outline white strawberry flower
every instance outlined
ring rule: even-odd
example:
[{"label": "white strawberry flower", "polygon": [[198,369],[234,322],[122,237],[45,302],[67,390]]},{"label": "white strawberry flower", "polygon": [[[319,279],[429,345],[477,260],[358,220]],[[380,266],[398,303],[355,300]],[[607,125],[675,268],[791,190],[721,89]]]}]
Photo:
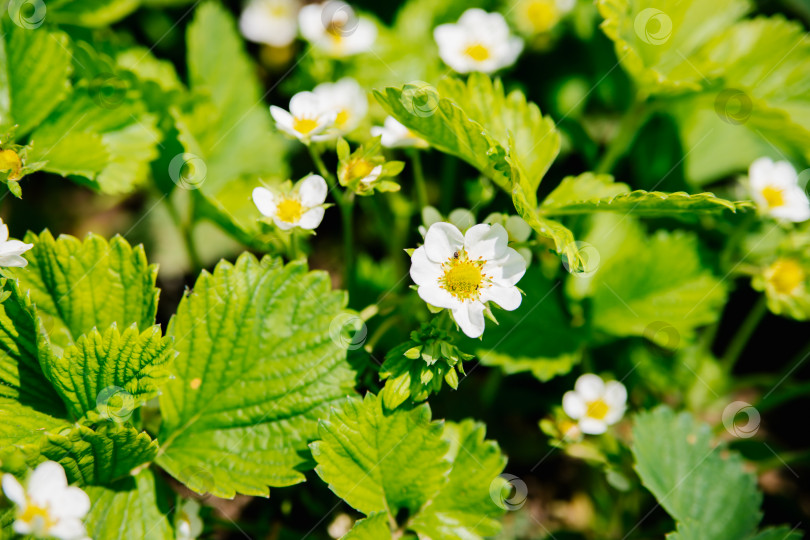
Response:
[{"label": "white strawberry flower", "polygon": [[383,126],[375,126],[371,128],[371,133],[373,137],[381,136],[381,144],[386,148],[405,147],[428,148],[428,143],[412,132],[405,126],[393,117],[389,116],[385,120]]},{"label": "white strawberry flower", "polygon": [[69,486],[62,465],[52,461],[46,461],[37,466],[30,476],[25,487],[11,474],[4,474],[2,480],[2,487],[6,497],[16,505],[15,518],[13,525],[14,532],[21,535],[32,535],[38,538],[54,537],[63,540],[76,540],[86,538],[86,531],[82,521],[90,508],[90,498],[81,488]]},{"label": "white strawberry flower", "polygon": [[335,118],[332,131],[335,136],[346,134],[354,130],[362,122],[368,111],[368,98],[366,93],[356,80],[346,77],[334,83],[322,83],[313,89],[313,93],[319,100],[323,110],[335,114]]},{"label": "white strawberry flower", "polygon": [[299,24],[302,36],[320,50],[333,57],[345,57],[368,51],[374,45],[377,35],[377,28],[374,22],[364,17],[358,17],[352,7],[339,0],[330,0],[320,4],[310,4],[303,7],[299,14]]},{"label": "white strawberry flower", "polygon": [[519,0],[513,12],[512,19],[520,32],[529,36],[544,33],[550,31],[560,20],[563,16],[574,8],[575,4],[575,0]]},{"label": "white strawberry flower", "polygon": [[298,0],[250,0],[240,17],[239,23],[240,29],[245,38],[251,41],[277,47],[286,47],[294,41],[298,31],[298,14],[300,5]]},{"label": "white strawberry flower", "polygon": [[7,226],[0,218],[0,267],[27,267],[28,261],[20,255],[33,248],[33,244],[25,243],[18,240],[9,239],[9,231]]},{"label": "white strawberry flower", "polygon": [[276,226],[283,230],[289,230],[295,227],[312,230],[318,227],[324,216],[325,208],[324,204],[328,191],[328,187],[324,179],[317,175],[311,175],[300,181],[291,189],[284,192],[279,191],[275,192],[263,187],[258,187],[253,190],[252,198],[260,213],[267,217],[272,219]]},{"label": "white strawberry flower", "polygon": [[312,92],[304,91],[296,94],[291,98],[289,112],[277,106],[271,106],[270,111],[279,129],[307,144],[311,141],[327,140],[332,136],[324,133],[333,126],[338,113],[325,109],[320,98]]},{"label": "white strawberry flower", "polygon": [[418,287],[418,295],[430,305],[451,310],[452,317],[467,336],[475,338],[483,334],[485,325],[484,314],[488,302],[493,302],[503,309],[510,311],[517,309],[521,305],[522,295],[515,285],[527,271],[525,261],[516,251],[508,246],[508,236],[506,230],[500,225],[479,224],[472,227],[463,235],[457,227],[449,223],[439,222],[431,225],[426,234],[424,244],[412,253],[410,275]]},{"label": "white strawberry flower", "polygon": [[476,7],[464,12],[456,24],[440,24],[434,31],[434,37],[439,48],[439,55],[446,64],[458,73],[467,73],[476,71],[489,74],[513,64],[523,49],[523,42],[519,37],[511,35],[509,28],[503,16],[498,13],[488,13]]},{"label": "white strawberry flower", "polygon": [[791,164],[786,161],[773,162],[770,158],[764,157],[754,161],[749,168],[749,184],[752,196],[761,212],[774,218],[794,222],[801,222],[810,219],[810,201],[798,182],[798,174]]},{"label": "white strawberry flower", "polygon": [[617,423],[623,416],[626,408],[627,392],[623,384],[617,381],[604,382],[597,374],[584,374],[578,378],[573,391],[569,391],[564,394],[562,403],[564,412],[571,418],[578,421],[578,426],[583,433],[595,435],[604,433],[610,425]]}]

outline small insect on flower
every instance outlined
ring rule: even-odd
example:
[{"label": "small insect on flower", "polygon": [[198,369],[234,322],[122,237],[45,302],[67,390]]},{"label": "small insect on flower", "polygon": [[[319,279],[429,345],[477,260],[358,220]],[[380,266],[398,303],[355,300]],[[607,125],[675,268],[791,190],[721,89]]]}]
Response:
[{"label": "small insect on flower", "polygon": [[7,226],[0,218],[0,267],[27,267],[28,261],[20,255],[33,248],[33,244],[29,244],[18,240],[9,239],[9,231]]},{"label": "small insect on flower", "polygon": [[387,148],[404,147],[427,148],[428,143],[415,134],[393,117],[389,116],[385,119],[383,126],[375,126],[371,128],[371,133],[373,137],[381,136],[382,145]]},{"label": "small insect on flower", "polygon": [[523,42],[519,37],[511,35],[509,28],[503,16],[498,13],[488,13],[476,7],[464,12],[456,24],[440,24],[434,31],[434,37],[439,48],[439,55],[446,64],[458,73],[480,72],[489,74],[513,64],[523,49]]},{"label": "small insect on flower", "polygon": [[271,106],[270,111],[276,123],[278,129],[308,145],[312,141],[329,140],[333,135],[323,133],[332,127],[337,117],[337,111],[325,109],[320,97],[312,92],[305,91],[297,93],[291,98],[289,112],[277,106]]},{"label": "small insect on flower", "polygon": [[302,36],[320,50],[333,57],[345,57],[368,51],[374,45],[377,35],[377,28],[374,22],[364,17],[358,17],[352,7],[339,0],[330,0],[320,4],[310,4],[302,8],[299,14],[299,24]]},{"label": "small insect on flower", "polygon": [[617,381],[604,382],[600,377],[594,374],[584,374],[578,378],[573,391],[569,391],[564,394],[562,403],[564,412],[571,418],[578,421],[578,425],[581,431],[586,434],[596,435],[604,433],[610,425],[617,423],[623,416],[626,408],[627,392],[623,384]]},{"label": "small insect on flower", "polygon": [[758,206],[761,213],[779,219],[794,222],[801,222],[810,219],[810,201],[798,182],[798,175],[792,165],[785,161],[775,162],[766,157],[758,159],[751,164],[749,171],[749,183],[752,197]]},{"label": "small insect on flower", "polygon": [[25,487],[11,474],[3,474],[2,483],[3,491],[8,499],[16,505],[15,519],[12,529],[18,534],[44,538],[54,537],[63,540],[86,539],[86,532],[82,520],[90,509],[90,499],[84,491],[77,487],[69,487],[62,466],[56,462],[46,461],[37,466],[30,476]]},{"label": "small insect on flower", "polygon": [[334,136],[347,134],[355,129],[365,117],[368,111],[368,97],[360,85],[353,78],[344,78],[334,83],[322,83],[313,89],[313,93],[317,96],[324,111],[335,114],[334,124],[328,133]]},{"label": "small insect on flower", "polygon": [[493,302],[503,309],[510,311],[517,309],[521,305],[522,295],[515,285],[527,271],[525,261],[516,251],[508,246],[507,231],[500,225],[479,224],[469,228],[464,236],[456,226],[449,223],[441,222],[432,224],[426,233],[424,245],[414,251],[411,260],[410,275],[418,287],[418,295],[430,305],[451,310],[453,318],[466,335],[473,338],[481,336],[485,330],[484,315],[487,302]]},{"label": "small insect on flower", "polygon": [[325,209],[324,204],[328,190],[327,184],[321,176],[311,175],[301,180],[293,187],[286,190],[275,192],[263,187],[258,187],[253,190],[252,198],[257,208],[264,216],[272,219],[276,226],[283,230],[287,230],[297,227],[310,230],[317,228],[324,216]]},{"label": "small insect on flower", "polygon": [[298,0],[251,0],[245,8],[240,17],[239,23],[240,29],[245,38],[254,42],[266,44],[275,47],[286,47],[294,41],[298,30],[298,15],[300,4]]}]

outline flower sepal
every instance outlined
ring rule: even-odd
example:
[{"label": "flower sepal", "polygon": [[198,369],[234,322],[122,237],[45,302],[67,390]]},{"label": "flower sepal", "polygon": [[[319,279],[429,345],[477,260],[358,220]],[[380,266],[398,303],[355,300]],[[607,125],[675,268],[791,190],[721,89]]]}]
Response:
[{"label": "flower sepal", "polygon": [[339,161],[337,174],[340,184],[360,196],[368,196],[376,192],[392,192],[400,190],[400,184],[388,179],[395,177],[400,174],[404,167],[405,163],[400,161],[387,161],[382,152],[381,137],[374,137],[361,145],[352,153],[348,142],[342,138],[338,139],[336,148]]}]

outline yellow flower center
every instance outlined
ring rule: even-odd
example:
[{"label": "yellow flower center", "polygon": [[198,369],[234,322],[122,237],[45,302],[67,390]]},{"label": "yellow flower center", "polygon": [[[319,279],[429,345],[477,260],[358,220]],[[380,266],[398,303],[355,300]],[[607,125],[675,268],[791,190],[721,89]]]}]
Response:
[{"label": "yellow flower center", "polygon": [[771,208],[784,206],[785,202],[784,196],[784,192],[782,189],[771,186],[767,186],[763,188],[761,193],[767,204]]},{"label": "yellow flower center", "polygon": [[373,165],[364,159],[357,159],[350,162],[348,166],[347,176],[351,179],[359,178],[361,179],[367,177],[374,169]]},{"label": "yellow flower center", "polygon": [[295,223],[299,221],[304,212],[304,208],[299,201],[293,198],[285,198],[277,205],[276,215],[280,221],[288,223]]},{"label": "yellow flower center", "polygon": [[778,294],[786,295],[790,295],[795,293],[806,279],[805,273],[802,267],[795,259],[787,258],[780,258],[769,267],[766,272],[766,276],[769,283]]},{"label": "yellow flower center", "polygon": [[50,516],[49,509],[36,505],[28,498],[25,511],[18,515],[17,519],[31,526],[35,535],[40,536],[46,535],[51,528],[56,525],[56,521]]},{"label": "yellow flower center", "polygon": [[526,17],[537,33],[549,31],[556,23],[558,19],[558,12],[554,1],[542,0],[538,0],[530,2],[526,10]]},{"label": "yellow flower center", "polygon": [[607,415],[609,411],[609,405],[602,399],[600,398],[593,401],[589,402],[587,407],[586,416],[598,420],[604,420]]},{"label": "yellow flower center", "polygon": [[350,117],[350,112],[346,109],[341,109],[338,113],[335,119],[335,125],[341,128],[346,125]]},{"label": "yellow flower center", "polygon": [[289,8],[286,4],[282,2],[283,3],[276,3],[272,4],[267,7],[267,11],[268,15],[272,18],[285,18],[292,14]]},{"label": "yellow flower center", "polygon": [[297,117],[293,119],[293,129],[299,133],[303,135],[308,135],[316,129],[319,125],[318,121],[314,119],[306,118],[299,118]]},{"label": "yellow flower center", "polygon": [[22,167],[22,163],[20,157],[15,151],[8,149],[4,150],[0,150],[0,171],[10,171],[8,180],[16,180],[19,173]]},{"label": "yellow flower center", "polygon": [[466,251],[455,252],[443,265],[444,274],[440,279],[440,287],[446,290],[453,296],[462,301],[477,299],[482,288],[489,286],[489,277],[483,273],[483,267],[486,261],[469,259]]},{"label": "yellow flower center", "polygon": [[489,49],[479,42],[474,44],[470,45],[465,49],[464,53],[475,61],[480,62],[484,61],[490,58],[490,53]]}]

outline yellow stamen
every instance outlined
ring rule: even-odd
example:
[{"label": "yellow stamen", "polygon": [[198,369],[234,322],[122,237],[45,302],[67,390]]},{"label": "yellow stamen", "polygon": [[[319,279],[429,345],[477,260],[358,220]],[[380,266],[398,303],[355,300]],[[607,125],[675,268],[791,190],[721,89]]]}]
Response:
[{"label": "yellow stamen", "polygon": [[789,258],[779,258],[765,272],[766,278],[768,282],[778,294],[787,295],[795,294],[804,282],[806,278],[806,274],[797,260]]},{"label": "yellow stamen", "polygon": [[8,149],[0,150],[0,171],[10,171],[8,179],[11,180],[17,180],[20,171],[22,167],[22,163],[20,157],[14,150]]},{"label": "yellow stamen", "polygon": [[771,208],[784,206],[785,202],[784,197],[784,190],[782,189],[771,186],[767,186],[763,188],[761,193],[767,204]]},{"label": "yellow stamen", "polygon": [[316,129],[318,128],[319,124],[317,120],[308,118],[299,118],[297,117],[293,119],[293,129],[299,133],[303,135],[308,135]]},{"label": "yellow stamen", "polygon": [[304,209],[300,202],[298,200],[291,198],[284,198],[278,205],[276,215],[281,221],[288,223],[295,223],[299,221],[303,213]]},{"label": "yellow stamen", "polygon": [[335,125],[340,128],[345,126],[350,117],[350,112],[346,109],[341,109],[338,113],[335,119]]},{"label": "yellow stamen", "polygon": [[558,12],[554,0],[536,0],[530,2],[526,10],[526,17],[536,32],[540,33],[548,31],[555,25],[558,20]]},{"label": "yellow stamen", "polygon": [[31,525],[32,529],[39,535],[45,535],[52,527],[56,525],[56,521],[50,516],[48,509],[38,506],[28,498],[25,511],[17,515],[18,520]]},{"label": "yellow stamen", "polygon": [[347,176],[351,179],[359,178],[361,179],[367,177],[371,173],[374,168],[374,166],[365,159],[360,158],[353,160],[348,164],[347,171]]},{"label": "yellow stamen", "polygon": [[600,398],[588,403],[587,411],[586,412],[586,416],[598,420],[604,420],[607,415],[609,411],[609,405],[602,399]]},{"label": "yellow stamen", "polygon": [[478,299],[481,289],[489,286],[489,277],[483,273],[483,267],[486,261],[480,260],[470,260],[464,250],[454,253],[443,266],[444,274],[440,280],[440,287],[446,290],[453,296],[461,301]]},{"label": "yellow stamen", "polygon": [[464,53],[475,61],[480,62],[484,61],[490,58],[490,54],[489,50],[485,46],[480,43],[477,43],[470,45],[465,49]]}]

